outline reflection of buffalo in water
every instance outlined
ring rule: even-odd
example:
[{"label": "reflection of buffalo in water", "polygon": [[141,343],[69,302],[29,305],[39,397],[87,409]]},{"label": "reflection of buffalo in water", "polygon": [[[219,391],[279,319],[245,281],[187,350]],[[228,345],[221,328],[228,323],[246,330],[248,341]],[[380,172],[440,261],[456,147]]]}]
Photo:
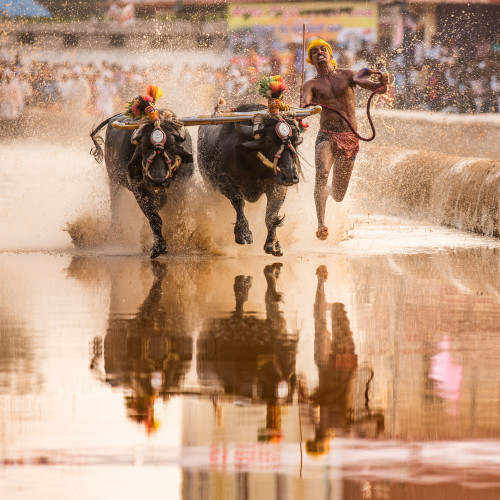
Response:
[{"label": "reflection of buffalo in water", "polygon": [[281,295],[276,291],[276,282],[280,273],[281,264],[265,266],[264,272],[267,283],[267,290],[265,295],[266,319],[259,318],[253,313],[244,313],[244,304],[247,300],[252,281],[252,277],[236,276],[234,286],[236,304],[234,312],[228,317],[210,319],[206,322],[197,344],[197,366],[199,379],[203,385],[214,386],[222,386],[225,396],[233,397],[241,401],[246,399],[250,404],[267,404],[267,430],[260,437],[265,440],[280,438],[281,405],[291,404],[295,385],[295,361],[298,337],[287,333],[286,322],[280,308]]},{"label": "reflection of buffalo in water", "polygon": [[[166,400],[173,393],[178,393],[181,389],[183,378],[189,367],[192,357],[192,343],[191,332],[176,292],[178,285],[172,278],[167,281],[176,287],[163,295],[162,284],[167,274],[166,264],[159,261],[151,261],[154,279],[148,295],[134,317],[110,316],[104,344],[104,366],[106,382],[113,386],[123,386],[131,391],[131,395],[126,398],[130,417],[139,422],[144,422],[149,430],[154,426],[153,403],[158,396]],[[173,301],[170,304],[161,298],[166,296],[166,301]]]}]

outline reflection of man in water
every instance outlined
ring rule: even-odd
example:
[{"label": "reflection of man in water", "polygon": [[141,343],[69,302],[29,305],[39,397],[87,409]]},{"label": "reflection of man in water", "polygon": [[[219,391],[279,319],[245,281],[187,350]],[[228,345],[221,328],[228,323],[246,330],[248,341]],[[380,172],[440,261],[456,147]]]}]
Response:
[{"label": "reflection of man in water", "polygon": [[335,428],[346,432],[352,422],[354,383],[357,367],[357,357],[348,318],[343,303],[332,303],[331,308],[332,334],[327,330],[327,306],[324,289],[324,284],[328,276],[326,266],[320,266],[316,272],[318,280],[314,309],[315,329],[315,339],[314,352],[315,362],[318,368],[318,386],[309,399],[310,404],[315,410],[315,438],[306,442],[306,452],[310,455],[322,455],[329,452],[330,446],[330,440],[334,435]]}]

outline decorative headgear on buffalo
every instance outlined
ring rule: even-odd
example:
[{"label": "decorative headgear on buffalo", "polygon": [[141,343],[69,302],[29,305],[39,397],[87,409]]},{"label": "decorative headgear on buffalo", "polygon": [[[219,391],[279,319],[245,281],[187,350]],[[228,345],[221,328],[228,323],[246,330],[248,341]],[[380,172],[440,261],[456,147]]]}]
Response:
[{"label": "decorative headgear on buffalo", "polygon": [[[290,111],[290,105],[285,105],[281,99],[281,95],[285,92],[287,88],[283,81],[283,78],[279,75],[274,75],[276,76],[264,77],[258,82],[259,87],[258,91],[261,96],[268,99],[268,110],[270,114],[276,114],[282,111]],[[304,123],[300,117],[297,120],[300,132],[302,133],[308,128],[308,124]]]},{"label": "decorative headgear on buffalo", "polygon": [[283,78],[279,75],[264,77],[258,82],[258,91],[261,96],[268,99],[268,110],[270,114],[275,114],[281,111],[289,109],[289,106],[284,105],[280,98],[282,94],[286,91],[287,87],[283,82]]},{"label": "decorative headgear on buffalo", "polygon": [[136,97],[127,103],[125,115],[130,118],[135,119],[139,119],[143,117],[149,118],[153,123],[160,119],[159,114],[155,107],[157,100],[163,95],[163,91],[158,86],[150,84],[146,88],[146,93]]},{"label": "decorative headgear on buffalo", "polygon": [[320,46],[325,46],[332,57],[331,62],[335,70],[337,67],[337,61],[333,58],[333,54],[332,49],[329,43],[322,39],[318,38],[313,40],[308,44],[307,51],[307,57],[306,62],[311,65],[313,64],[312,61],[310,51],[314,48]]}]

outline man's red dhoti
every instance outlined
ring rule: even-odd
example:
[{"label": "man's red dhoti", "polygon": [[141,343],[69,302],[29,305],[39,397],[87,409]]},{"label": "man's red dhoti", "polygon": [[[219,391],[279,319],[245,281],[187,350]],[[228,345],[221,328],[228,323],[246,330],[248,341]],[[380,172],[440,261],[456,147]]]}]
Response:
[{"label": "man's red dhoti", "polygon": [[323,141],[328,140],[333,151],[341,152],[346,158],[351,160],[354,159],[359,151],[359,139],[353,132],[334,132],[325,128],[321,128],[317,136],[316,145]]}]

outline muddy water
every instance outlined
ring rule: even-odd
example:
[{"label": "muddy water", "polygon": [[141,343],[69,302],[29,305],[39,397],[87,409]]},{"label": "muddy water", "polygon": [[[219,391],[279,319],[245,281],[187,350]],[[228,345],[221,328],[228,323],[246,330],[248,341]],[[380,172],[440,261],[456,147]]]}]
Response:
[{"label": "muddy water", "polygon": [[499,247],[476,244],[466,248],[355,256],[349,252],[274,260],[258,257],[170,258],[151,263],[147,257],[73,256],[63,253],[1,253],[0,258],[1,287],[1,485],[8,498],[30,498],[56,494],[69,498],[119,494],[127,498],[165,488],[169,498],[305,498],[330,493],[335,498],[376,498],[412,498],[427,494],[431,498],[498,498],[500,438],[499,411],[500,370],[498,366],[500,326]]},{"label": "muddy water", "polygon": [[[197,178],[186,202],[166,226],[171,255],[151,264],[146,252],[151,238],[133,198],[124,192],[115,232],[108,235],[111,219],[105,171],[87,154],[90,145],[75,127],[72,133],[43,142],[5,140],[0,146],[2,156],[0,242],[0,488],[3,498],[127,498],[160,494],[170,499],[271,498],[397,499],[427,498],[494,499],[500,497],[500,393],[499,240],[425,222],[400,204],[389,217],[355,204],[357,179],[347,200],[339,206],[329,202],[327,220],[333,236],[325,243],[314,241],[315,219],[312,197],[313,169],[304,162],[304,179],[297,189],[290,189],[284,209],[285,225],[278,232],[285,254],[281,259],[264,255],[263,205],[253,205],[248,213],[256,244],[248,247],[235,246],[232,236],[234,216],[228,202],[205,190]],[[311,162],[314,134],[306,137],[302,152]],[[372,157],[361,154],[359,175]],[[446,166],[437,152],[433,168]]]}]

